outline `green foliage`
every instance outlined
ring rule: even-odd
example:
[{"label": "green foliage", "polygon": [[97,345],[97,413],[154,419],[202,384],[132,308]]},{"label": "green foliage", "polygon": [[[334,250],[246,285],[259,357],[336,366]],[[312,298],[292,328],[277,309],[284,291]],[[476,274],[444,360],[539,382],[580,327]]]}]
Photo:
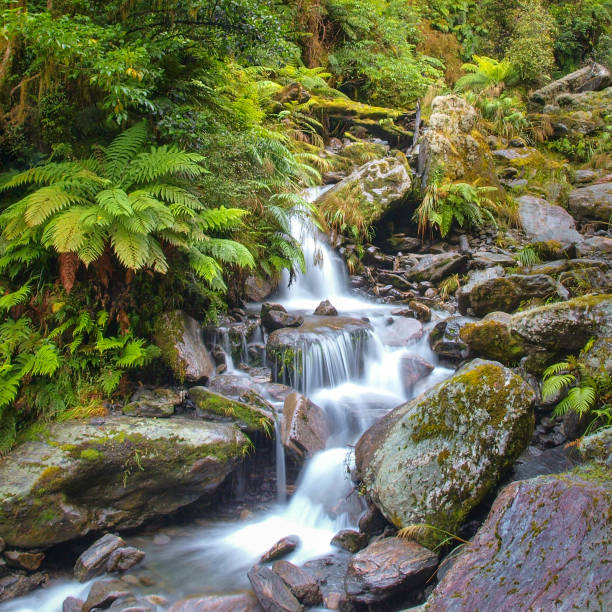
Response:
[{"label": "green foliage", "polygon": [[553,414],[557,416],[562,416],[569,412],[575,412],[578,416],[587,418],[590,423],[588,431],[612,425],[612,379],[603,367],[594,371],[592,367],[587,366],[585,359],[594,343],[589,342],[582,352],[580,357],[570,357],[565,361],[553,364],[545,370],[543,377],[542,396],[544,401],[557,397],[561,394],[562,398],[558,403]]},{"label": "green foliage", "polygon": [[522,0],[515,14],[515,23],[506,56],[507,61],[513,66],[521,82],[530,85],[541,85],[550,79],[555,67],[554,44],[556,29],[556,23],[541,0]]},{"label": "green foliage", "polygon": [[495,218],[492,212],[498,208],[486,194],[496,191],[496,187],[487,187],[471,185],[466,183],[452,183],[443,181],[443,173],[441,169],[433,170],[422,201],[414,213],[414,219],[418,225],[418,231],[420,236],[437,231],[443,238],[447,235],[454,223],[461,228],[480,227],[488,222],[496,226]]},{"label": "green foliage", "polygon": [[534,265],[541,263],[541,260],[536,250],[531,246],[526,246],[519,250],[516,255],[516,259],[519,264],[524,267],[530,268]]},{"label": "green foliage", "polygon": [[501,90],[507,84],[511,84],[516,78],[516,72],[512,63],[507,59],[499,61],[489,57],[473,55],[473,63],[465,63],[462,68],[467,74],[458,80],[455,87],[459,91],[464,91],[468,90],[477,91],[491,90],[496,89]]}]

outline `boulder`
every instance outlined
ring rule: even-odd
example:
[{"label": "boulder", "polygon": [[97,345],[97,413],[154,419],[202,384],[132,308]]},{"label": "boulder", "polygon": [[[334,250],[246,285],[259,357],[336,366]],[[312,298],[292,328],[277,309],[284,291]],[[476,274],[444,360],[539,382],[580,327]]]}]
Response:
[{"label": "boulder", "polygon": [[156,417],[161,418],[173,416],[176,407],[182,403],[182,396],[181,392],[167,388],[157,388],[153,389],[141,388],[134,393],[131,398],[129,403],[125,405],[122,409],[123,414],[139,417]]},{"label": "boulder", "polygon": [[466,314],[470,308],[476,316],[481,317],[492,312],[514,312],[522,303],[532,299],[546,299],[552,297],[566,299],[570,296],[566,289],[550,276],[541,274],[531,274],[527,275],[513,274],[506,276],[500,276],[480,281],[474,281],[462,287],[458,294],[458,302],[461,314]]},{"label": "boulder", "polygon": [[434,365],[429,362],[416,353],[409,353],[402,356],[400,360],[400,376],[406,393],[410,393],[416,384],[428,376],[434,369]]},{"label": "boulder", "polygon": [[266,563],[286,556],[294,551],[300,545],[300,538],[295,535],[291,535],[282,538],[271,547],[267,552],[263,554],[260,560],[261,563]]},{"label": "boulder", "polygon": [[106,564],[106,570],[108,573],[119,572],[124,572],[135,566],[143,560],[146,556],[145,552],[130,546],[126,546],[114,550],[109,557]]},{"label": "boulder", "polygon": [[604,236],[593,236],[587,239],[584,239],[581,243],[577,245],[577,254],[579,257],[596,256],[603,254],[612,255],[612,239]]},{"label": "boulder", "polygon": [[323,300],[317,307],[314,312],[314,315],[323,316],[337,316],[339,311],[333,306],[329,300]]},{"label": "boulder", "polygon": [[278,284],[269,278],[255,275],[251,275],[245,280],[244,289],[244,294],[247,301],[252,302],[262,302],[272,294],[276,289]]},{"label": "boulder", "polygon": [[368,542],[368,538],[366,534],[352,529],[343,529],[334,535],[331,541],[332,544],[350,552],[355,553],[367,546]]},{"label": "boulder", "polygon": [[612,428],[607,427],[597,432],[581,438],[578,445],[578,450],[581,460],[585,462],[592,462],[602,464],[609,469],[612,468]]},{"label": "boulder", "polygon": [[570,192],[568,202],[569,209],[573,216],[580,221],[597,221],[608,222],[612,216],[612,183],[602,183],[579,188]]},{"label": "boulder", "polygon": [[355,555],[349,563],[345,583],[346,592],[350,600],[357,603],[370,605],[381,602],[391,597],[421,586],[433,575],[438,563],[438,555],[415,542],[398,538],[385,538],[370,545]]},{"label": "boulder", "polygon": [[367,162],[322,195],[317,202],[317,206],[322,209],[338,208],[337,202],[352,201],[364,218],[368,226],[378,220],[391,204],[401,201],[411,188],[411,171],[408,163],[403,153]]},{"label": "boulder", "polygon": [[596,63],[592,63],[559,79],[532,93],[530,101],[542,106],[556,101],[557,97],[562,94],[601,90],[612,84],[612,80],[610,72],[605,66]]},{"label": "boulder", "polygon": [[531,309],[514,315],[512,319],[512,332],[517,335],[524,341],[547,349],[556,352],[562,351],[568,353],[580,351],[591,337],[612,335],[612,295],[589,295],[562,302]]},{"label": "boulder", "polygon": [[469,183],[478,182],[482,185],[500,186],[498,180],[490,150],[484,138],[477,130],[479,114],[464,98],[453,95],[435,97],[432,103],[428,129],[424,133],[420,142],[418,162],[418,173],[422,181],[422,186],[426,185],[432,168],[439,166],[444,168],[446,179],[453,182],[459,181]]},{"label": "boulder", "polygon": [[403,276],[409,281],[417,282],[422,281],[428,281],[434,283],[438,282],[455,273],[461,271],[464,267],[468,260],[467,256],[463,254],[455,252],[450,252],[446,253],[425,255],[421,258],[418,264],[407,271]]},{"label": "boulder", "polygon": [[422,322],[429,322],[432,317],[432,313],[430,308],[426,305],[421,302],[415,300],[411,300],[408,305],[414,316],[418,320]]},{"label": "boulder", "polygon": [[81,612],[84,604],[83,600],[70,596],[63,601],[62,606],[62,612]]},{"label": "boulder", "polygon": [[155,322],[155,342],[161,350],[162,358],[171,369],[174,375],[181,383],[186,381],[193,383],[207,380],[216,373],[215,363],[204,344],[202,327],[197,321],[182,311],[178,310],[163,315]]},{"label": "boulder", "polygon": [[262,608],[267,612],[302,612],[304,608],[292,593],[290,589],[279,576],[266,566],[256,565],[248,573],[248,577],[254,592]]},{"label": "boulder", "polygon": [[418,320],[404,317],[395,317],[390,322],[381,332],[380,337],[382,341],[386,346],[397,347],[403,347],[414,343],[422,337],[423,333],[423,326]]},{"label": "boulder", "polygon": [[358,521],[359,530],[369,537],[380,534],[388,524],[388,522],[377,507],[373,504],[370,504]]},{"label": "boulder", "polygon": [[569,243],[579,243],[583,238],[576,230],[576,224],[574,218],[564,209],[559,206],[549,204],[546,200],[532,196],[526,195],[517,199],[520,219],[523,230],[529,239],[533,241],[556,241],[564,244]]},{"label": "boulder", "polygon": [[111,534],[106,534],[97,540],[79,556],[75,564],[73,572],[75,578],[81,582],[85,582],[105,572],[107,563],[112,553],[125,546],[125,541],[117,535]]},{"label": "boulder", "polygon": [[323,599],[323,607],[334,610],[351,610],[345,590],[344,582],[347,572],[348,564],[351,558],[351,554],[343,550],[339,550],[338,552],[306,562],[303,567],[307,571],[313,575],[318,582]]},{"label": "boulder", "polygon": [[469,320],[463,317],[451,317],[436,324],[429,335],[429,343],[431,350],[441,359],[453,363],[459,363],[468,357],[469,353],[469,346],[460,338],[460,332],[463,326],[467,324]]},{"label": "boulder", "polygon": [[189,395],[196,407],[198,415],[208,421],[234,423],[242,430],[248,432],[264,431],[268,433],[274,430],[274,421],[271,413],[261,408],[226,397],[201,386],[189,388]]},{"label": "boulder", "polygon": [[[439,384],[417,398],[393,410],[363,434],[356,447],[356,466],[366,493],[396,527],[425,524],[456,533],[468,513],[483,500],[526,447],[533,431],[532,408],[536,394],[523,379],[499,363],[475,360],[462,368],[451,378]],[[422,536],[422,543],[430,546],[440,541],[439,532],[431,531]]]},{"label": "boulder", "polygon": [[0,535],[9,545],[24,548],[45,547],[103,529],[123,529],[138,526],[151,517],[169,513],[215,491],[250,446],[248,440],[235,426],[182,419],[151,420],[121,416],[49,424],[42,439],[24,443],[0,460]]},{"label": "boulder", "polygon": [[609,609],[612,601],[612,586],[609,512],[612,502],[612,482],[609,475],[586,470],[580,472],[539,477],[510,484],[498,496],[485,522],[472,541],[455,560],[434,591],[424,608],[427,612],[489,610],[585,610],[596,611]]},{"label": "boulder", "polygon": [[502,312],[495,312],[487,315],[481,320],[464,325],[460,331],[460,336],[462,340],[475,354],[486,358],[500,361],[506,364],[514,363],[527,353],[525,342],[512,334],[512,316]]},{"label": "boulder", "polygon": [[270,310],[264,319],[262,319],[262,324],[269,332],[284,328],[299,327],[305,321],[301,315],[296,315],[278,310]]},{"label": "boulder", "polygon": [[169,612],[263,612],[263,610],[254,594],[249,592],[229,595],[211,595],[199,597],[193,597],[181,600],[175,603],[169,610]]},{"label": "boulder", "polygon": [[329,431],[325,415],[321,408],[299,393],[293,392],[285,399],[283,410],[283,418],[281,424],[281,442],[291,456],[301,462],[316,452],[324,449],[329,435]]},{"label": "boulder", "polygon": [[33,574],[27,575],[15,573],[0,577],[0,603],[23,596],[35,589],[46,584],[48,580],[48,574],[37,572]]},{"label": "boulder", "polygon": [[280,577],[300,603],[309,606],[316,606],[323,602],[319,586],[313,575],[301,568],[285,560],[281,560],[274,563],[271,570]]},{"label": "boulder", "polygon": [[516,259],[509,254],[499,253],[495,253],[487,251],[480,251],[473,253],[471,267],[475,269],[486,269],[497,266],[500,266],[504,268],[513,267],[517,265]]},{"label": "boulder", "polygon": [[36,571],[41,565],[45,557],[45,554],[41,552],[34,552],[11,550],[6,550],[4,553],[4,558],[6,561],[8,567],[10,567],[31,572]]},{"label": "boulder", "polygon": [[93,583],[83,606],[83,612],[89,612],[93,609],[104,609],[109,607],[114,601],[129,595],[128,585],[120,580],[114,579],[109,580],[97,581]]}]

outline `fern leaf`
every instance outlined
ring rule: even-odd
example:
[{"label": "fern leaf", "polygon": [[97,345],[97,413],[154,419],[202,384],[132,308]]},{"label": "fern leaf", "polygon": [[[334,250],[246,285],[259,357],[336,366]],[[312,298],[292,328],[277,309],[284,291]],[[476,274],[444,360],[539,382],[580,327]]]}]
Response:
[{"label": "fern leaf", "polygon": [[113,182],[117,183],[127,167],[129,163],[143,147],[147,138],[147,127],[145,122],[141,122],[120,133],[107,148],[103,150],[105,154],[104,165],[105,173]]},{"label": "fern leaf", "polygon": [[115,225],[113,229],[109,232],[113,249],[120,262],[127,268],[135,270],[142,268],[149,257],[147,235],[135,234],[120,225]]},{"label": "fern leaf", "polygon": [[7,311],[16,306],[25,302],[29,297],[31,293],[30,281],[27,281],[21,288],[14,292],[3,295],[0,299],[0,310]]},{"label": "fern leaf", "polygon": [[25,197],[22,201],[25,206],[24,217],[26,224],[30,227],[38,226],[55,213],[70,206],[84,201],[83,199],[64,190],[60,184],[55,184],[50,186],[42,187],[33,193]]}]

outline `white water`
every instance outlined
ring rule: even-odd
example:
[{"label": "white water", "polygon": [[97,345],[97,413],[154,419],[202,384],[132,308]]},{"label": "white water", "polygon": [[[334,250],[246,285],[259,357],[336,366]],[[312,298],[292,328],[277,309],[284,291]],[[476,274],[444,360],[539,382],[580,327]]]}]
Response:
[{"label": "white water", "polygon": [[[172,601],[194,594],[230,592],[248,587],[246,573],[256,560],[283,536],[297,534],[302,544],[288,559],[298,564],[333,551],[330,541],[339,529],[355,526],[363,508],[362,501],[353,489],[349,476],[352,459],[350,449],[364,431],[388,411],[407,400],[400,376],[400,361],[408,349],[435,363],[425,338],[411,346],[397,349],[384,346],[380,339],[380,333],[391,315],[392,307],[356,297],[349,292],[347,273],[341,260],[303,216],[297,216],[292,230],[303,246],[308,266],[306,274],[299,276],[291,286],[282,290],[277,299],[289,310],[311,314],[321,300],[329,299],[342,316],[369,317],[372,328],[358,347],[347,341],[347,334],[336,333],[318,337],[305,353],[303,375],[297,383],[326,414],[331,433],[326,450],[316,454],[303,467],[294,495],[288,503],[284,503],[284,465],[279,466],[279,502],[275,510],[239,523],[212,522],[204,527],[196,525],[177,530],[170,544],[158,546],[148,537],[131,538],[130,543],[146,550],[145,570],[156,579],[156,586],[142,592],[162,594]],[[0,610],[14,612],[56,612],[67,595],[84,595],[86,588],[75,582],[62,581],[32,595],[0,606]],[[437,367],[430,376],[418,384],[411,395],[416,395],[450,375],[451,370]],[[313,200],[322,190],[308,190]],[[235,372],[233,362],[228,361],[229,370]]]}]

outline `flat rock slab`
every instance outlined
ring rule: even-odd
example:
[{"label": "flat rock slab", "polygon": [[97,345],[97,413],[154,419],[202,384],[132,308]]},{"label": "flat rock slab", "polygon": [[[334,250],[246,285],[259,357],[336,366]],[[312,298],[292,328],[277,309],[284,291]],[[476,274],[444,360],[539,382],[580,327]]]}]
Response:
[{"label": "flat rock slab", "polygon": [[199,597],[187,598],[176,603],[170,608],[169,612],[263,612],[263,610],[254,594],[250,593],[245,593],[226,595],[214,595]]},{"label": "flat rock slab", "polygon": [[125,546],[125,541],[117,535],[111,534],[106,534],[95,542],[79,556],[75,564],[73,573],[76,579],[82,582],[89,580],[94,577],[104,573],[107,561],[113,552]]},{"label": "flat rock slab", "polygon": [[131,528],[154,516],[168,513],[214,491],[242,458],[249,441],[237,428],[230,425],[175,418],[162,420],[122,416],[82,421],[69,421],[49,425],[42,439],[24,443],[0,460],[0,535],[9,545],[24,548],[44,547],[82,536],[93,530]]},{"label": "flat rock slab", "polygon": [[497,498],[487,519],[472,542],[456,560],[438,585],[424,608],[431,612],[490,610],[570,610],[593,611],[610,610],[612,606],[612,545],[610,533],[609,513],[612,502],[612,480],[590,469],[583,472],[541,477],[509,484]]},{"label": "flat rock slab", "polygon": [[516,199],[519,206],[519,214],[523,230],[529,239],[536,241],[557,241],[563,243],[576,243],[582,241],[582,237],[576,229],[575,219],[564,209],[559,206],[549,204],[546,200],[528,195]]},{"label": "flat rock slab", "polygon": [[362,604],[372,604],[380,602],[393,596],[420,586],[433,575],[438,563],[438,555],[413,541],[396,538],[386,538],[370,545],[355,555],[350,561],[345,581],[346,592],[350,600]]},{"label": "flat rock slab", "polygon": [[304,609],[302,605],[296,598],[282,579],[268,567],[259,565],[255,565],[248,573],[248,577],[254,592],[262,608],[267,612],[302,612]]},{"label": "flat rock slab", "polygon": [[278,575],[285,583],[289,588],[295,597],[303,604],[309,606],[314,606],[319,605],[322,601],[322,597],[319,586],[314,576],[309,572],[285,560],[281,560],[274,563],[271,570]]}]

